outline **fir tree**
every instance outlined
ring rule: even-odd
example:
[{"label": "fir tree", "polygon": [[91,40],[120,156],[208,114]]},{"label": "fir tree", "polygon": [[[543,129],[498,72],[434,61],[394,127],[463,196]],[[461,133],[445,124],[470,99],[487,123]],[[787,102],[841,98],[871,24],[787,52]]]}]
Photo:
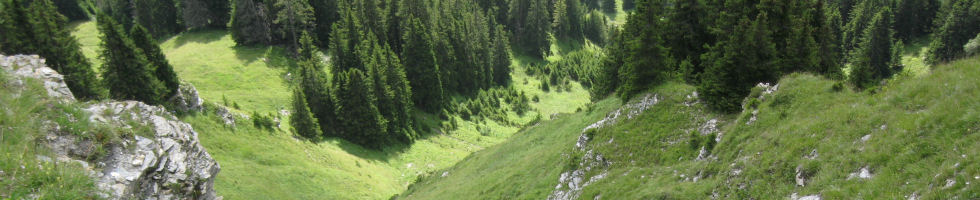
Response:
[{"label": "fir tree", "polygon": [[373,94],[371,81],[368,78],[360,69],[355,68],[345,72],[338,73],[334,80],[335,82],[334,97],[337,101],[336,114],[340,117],[340,123],[339,134],[343,137],[354,143],[372,148],[379,149],[386,144],[389,139],[384,131],[387,126],[387,122],[382,116],[376,106],[377,101]]},{"label": "fir tree", "polygon": [[413,102],[424,110],[433,113],[440,110],[445,101],[444,91],[439,66],[436,62],[431,35],[427,28],[419,19],[409,18],[404,31],[403,41],[405,41],[401,57],[403,58],[404,66],[407,78],[411,83]]},{"label": "fir tree", "polygon": [[0,21],[0,35],[4,35],[0,39],[0,52],[8,54],[21,54],[35,52],[35,39],[32,33],[35,29],[30,20],[30,14],[23,0],[10,0],[0,2],[4,4],[0,8],[4,12],[0,12],[0,17],[4,17]]},{"label": "fir tree", "polygon": [[492,53],[491,61],[493,82],[499,85],[505,85],[511,81],[511,61],[510,48],[508,42],[509,41],[507,33],[504,29],[503,25],[497,25],[493,29],[492,47],[491,45]]},{"label": "fir tree", "polygon": [[601,0],[602,8],[603,12],[610,13],[616,13],[617,10],[616,5],[616,0]]},{"label": "fir tree", "polygon": [[155,67],[149,62],[141,49],[136,46],[123,30],[121,26],[106,14],[100,14],[98,17],[98,24],[99,30],[102,34],[102,52],[99,57],[104,60],[102,68],[102,74],[103,80],[109,91],[109,96],[114,99],[123,100],[135,100],[144,102],[153,105],[163,102],[165,87],[153,74]]},{"label": "fir tree", "polygon": [[322,135],[320,126],[316,123],[317,119],[314,117],[309,108],[304,95],[299,89],[293,91],[292,107],[293,113],[290,119],[290,124],[293,128],[293,132],[302,137],[309,139],[314,139]]},{"label": "fir tree", "polygon": [[774,43],[770,40],[770,36],[765,15],[761,15],[755,20],[750,20],[746,18],[741,19],[725,39],[710,47],[708,53],[704,54],[701,58],[706,66],[700,82],[697,88],[700,95],[701,100],[705,101],[710,108],[724,112],[735,112],[741,109],[740,103],[749,92],[754,85],[760,82],[771,82],[775,80],[775,74],[778,70],[774,62],[776,55]]},{"label": "fir tree", "polygon": [[281,28],[279,32],[280,36],[288,41],[290,46],[297,49],[299,45],[299,37],[302,32],[310,30],[313,25],[313,10],[310,6],[307,1],[299,0],[277,0],[275,4],[277,11],[275,19],[273,22]]},{"label": "fir tree", "polygon": [[268,18],[266,8],[261,2],[256,2],[256,0],[234,0],[235,4],[232,12],[231,31],[231,35],[238,45],[268,44],[271,42],[271,29]]},{"label": "fir tree", "polygon": [[75,38],[71,34],[66,25],[66,19],[56,11],[54,4],[49,0],[36,0],[31,3],[30,10],[30,24],[21,27],[30,27],[34,29],[28,32],[33,39],[26,39],[33,42],[31,46],[35,47],[32,51],[23,53],[37,54],[46,59],[47,64],[60,73],[65,76],[65,80],[66,84],[75,96],[82,99],[96,99],[101,98],[103,92],[98,85],[95,73],[86,57],[82,54],[80,46]]},{"label": "fir tree", "polygon": [[340,17],[338,11],[339,3],[335,0],[310,0],[310,5],[313,11],[315,27],[313,32],[318,42],[317,46],[325,48],[328,46],[333,23],[339,20]]},{"label": "fir tree", "polygon": [[[174,0],[132,0],[135,12],[134,18],[137,23],[145,28],[155,37],[161,37],[181,31],[183,28],[178,22],[178,11]],[[131,28],[131,26],[127,26],[127,28]]]},{"label": "fir tree", "polygon": [[894,60],[893,43],[893,31],[891,27],[892,21],[892,14],[890,8],[885,8],[875,15],[864,34],[858,47],[854,52],[851,59],[853,61],[849,81],[859,88],[867,88],[877,84],[881,80],[891,75],[892,71],[891,66]]},{"label": "fir tree", "polygon": [[149,62],[151,64],[157,68],[153,72],[153,73],[157,79],[161,81],[165,87],[165,89],[163,93],[165,98],[170,98],[177,94],[179,87],[179,79],[172,66],[167,59],[156,42],[148,32],[147,30],[140,25],[136,25],[130,30],[130,35],[136,47],[140,48]]},{"label": "fir tree", "polygon": [[942,25],[933,36],[933,40],[930,44],[927,60],[931,63],[941,63],[950,61],[963,55],[963,46],[972,38],[980,32],[980,1],[976,0],[961,0],[950,2],[953,4]]}]

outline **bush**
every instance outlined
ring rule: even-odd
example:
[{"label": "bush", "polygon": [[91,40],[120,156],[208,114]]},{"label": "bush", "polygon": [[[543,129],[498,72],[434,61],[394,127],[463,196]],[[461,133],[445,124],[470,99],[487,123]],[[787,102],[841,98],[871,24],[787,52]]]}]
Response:
[{"label": "bush", "polygon": [[964,44],[964,50],[968,56],[976,55],[976,54],[980,53],[980,34],[978,34],[975,38],[970,40],[965,46]]}]

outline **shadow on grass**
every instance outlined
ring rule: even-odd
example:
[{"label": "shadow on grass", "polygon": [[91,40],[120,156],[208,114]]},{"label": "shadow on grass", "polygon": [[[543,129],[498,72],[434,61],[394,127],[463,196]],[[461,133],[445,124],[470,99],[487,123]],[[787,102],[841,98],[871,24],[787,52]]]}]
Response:
[{"label": "shadow on grass", "polygon": [[[178,48],[188,43],[208,43],[216,41],[221,39],[229,34],[227,31],[218,29],[199,29],[197,30],[192,30],[176,35],[174,39],[175,48]],[[164,39],[159,41],[165,41]]]}]

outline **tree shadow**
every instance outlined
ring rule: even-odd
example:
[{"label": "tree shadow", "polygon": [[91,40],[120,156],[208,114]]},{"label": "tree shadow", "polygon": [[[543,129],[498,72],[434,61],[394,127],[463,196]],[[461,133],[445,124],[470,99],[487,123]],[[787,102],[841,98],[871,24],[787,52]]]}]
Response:
[{"label": "tree shadow", "polygon": [[[219,29],[195,29],[191,30],[172,36],[174,41],[175,48],[178,48],[188,43],[208,43],[212,42],[217,41],[229,34],[227,31]],[[164,39],[160,41],[165,41]]]}]

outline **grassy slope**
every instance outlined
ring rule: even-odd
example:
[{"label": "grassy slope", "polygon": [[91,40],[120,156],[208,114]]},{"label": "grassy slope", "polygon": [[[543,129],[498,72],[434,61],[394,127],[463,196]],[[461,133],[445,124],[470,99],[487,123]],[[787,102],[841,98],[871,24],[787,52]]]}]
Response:
[{"label": "grassy slope", "polygon": [[62,123],[63,130],[68,131],[88,125],[87,120],[70,122],[62,119],[72,115],[61,109],[72,109],[77,111],[77,104],[64,104],[48,99],[46,91],[38,81],[28,81],[28,89],[20,92],[7,84],[7,75],[0,69],[0,199],[90,199],[97,198],[98,190],[93,180],[84,173],[82,166],[75,163],[54,163],[44,161],[37,156],[55,157],[41,142],[47,130],[44,121],[50,120]]},{"label": "grassy slope", "polygon": [[[501,125],[492,121],[476,122],[459,120],[459,130],[425,134],[425,138],[408,147],[394,147],[384,151],[366,150],[342,140],[330,140],[319,144],[295,139],[288,132],[255,130],[246,122],[239,122],[237,128],[226,127],[208,115],[183,117],[199,131],[202,143],[223,167],[216,183],[218,193],[230,199],[382,199],[399,193],[419,175],[449,167],[471,153],[504,141],[518,131],[519,127]],[[273,47],[237,47],[225,31],[199,31],[177,35],[162,42],[161,46],[182,79],[195,85],[206,102],[221,104],[224,97],[241,105],[239,111],[249,113],[256,111],[263,113],[275,112],[288,107],[289,95],[284,77],[289,60],[280,49]],[[538,115],[546,117],[556,113],[570,113],[590,102],[588,92],[576,83],[571,91],[544,93],[537,88],[539,81],[524,74],[518,66],[512,75],[515,81],[514,87],[530,96],[540,96],[541,101],[532,103],[533,112],[520,116],[510,112],[511,121],[522,123],[530,122]],[[83,45],[83,52],[94,62],[98,62],[97,56],[99,40],[94,21],[73,24],[75,28],[74,34]],[[444,122],[429,114],[420,113],[415,116],[430,127],[438,127]],[[490,129],[490,134],[481,134],[478,129]],[[516,66],[523,64],[515,59]]]},{"label": "grassy slope", "polygon": [[[638,117],[598,131],[591,147],[613,162],[607,177],[585,188],[582,199],[590,199],[600,195],[605,199],[705,199],[717,192],[722,199],[782,199],[799,192],[800,196],[818,194],[829,199],[903,199],[914,193],[926,199],[971,199],[980,197],[980,158],[980,109],[980,104],[975,100],[980,93],[980,58],[974,57],[938,67],[932,73],[895,80],[878,93],[830,90],[835,81],[804,74],[792,74],[783,79],[779,90],[761,103],[757,122],[747,126],[748,114],[720,116],[704,112],[701,105],[688,107],[681,104],[694,88],[678,84],[669,84],[650,90],[665,99]],[[544,199],[557,182],[557,175],[566,167],[563,157],[571,152],[576,132],[531,129],[499,146],[520,148],[495,148],[475,154],[451,169],[447,178],[432,177],[423,180],[402,196],[412,199],[448,199],[478,196],[486,199],[509,198]],[[708,119],[720,119],[723,135],[712,153],[717,158],[699,161],[694,159],[701,145],[691,145],[691,132]],[[873,175],[870,179],[848,179],[848,175],[866,166]],[[804,187],[795,186],[796,168],[805,173],[808,181]],[[540,149],[562,149],[566,151],[535,154]],[[819,153],[815,159],[805,158],[813,149]],[[563,118],[550,123],[569,121]],[[860,139],[870,134],[866,142]]]}]

